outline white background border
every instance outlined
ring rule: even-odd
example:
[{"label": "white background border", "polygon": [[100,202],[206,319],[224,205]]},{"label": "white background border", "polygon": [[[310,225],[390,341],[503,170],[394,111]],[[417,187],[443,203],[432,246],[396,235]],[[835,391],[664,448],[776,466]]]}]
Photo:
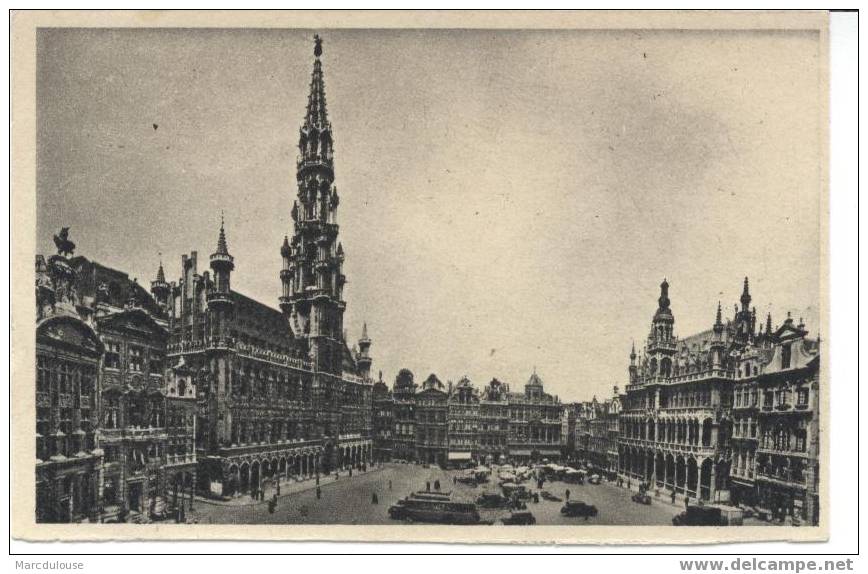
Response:
[{"label": "white background border", "polygon": [[[71,560],[62,556],[46,556],[57,553],[222,553],[426,553],[449,554],[478,553],[602,553],[641,554],[655,552],[700,554],[735,553],[748,557],[757,554],[834,554],[855,553],[858,545],[857,500],[857,411],[865,396],[857,403],[859,335],[857,315],[858,258],[858,136],[857,65],[856,54],[858,22],[856,13],[834,13],[830,23],[831,138],[830,207],[831,333],[828,338],[834,341],[827,364],[831,366],[831,436],[830,507],[831,519],[829,543],[771,543],[686,547],[668,546],[664,547],[546,546],[541,547],[415,544],[206,542],[181,544],[169,542],[48,544],[11,541],[10,552],[42,555],[16,557],[20,561]],[[462,563],[448,564],[441,560],[403,559],[377,562],[331,556],[327,565],[324,557],[269,558],[251,563],[251,557],[171,556],[140,558],[120,556],[84,556],[73,560],[83,561],[87,572],[155,572],[166,568],[170,573],[183,569],[224,571],[257,569],[355,572],[373,570],[412,569],[414,574],[450,568],[500,570],[580,568],[584,569],[641,568],[641,572],[679,572],[678,556],[583,557],[580,566],[566,558],[554,563],[508,558],[484,558],[477,564],[462,556]],[[92,2],[88,8],[132,8],[118,3]],[[230,8],[229,3],[217,1],[184,7]],[[488,8],[521,8],[512,2],[488,3]],[[6,260],[3,301],[8,303],[8,264]],[[291,6],[286,3],[274,7],[323,8],[329,3],[319,1],[316,6]],[[8,412],[8,393],[2,393],[3,411]],[[562,2],[552,8],[579,8]],[[390,2],[382,4],[404,8],[408,5]],[[8,461],[8,442],[1,442]],[[8,492],[8,474],[3,480],[4,490]],[[15,568],[15,559],[8,558],[8,567]],[[696,9],[696,2],[684,5]],[[734,557],[720,557],[728,563]],[[821,8],[811,4],[802,8]],[[8,241],[8,227],[3,239]],[[8,244],[3,251],[8,258]],[[8,226],[9,214],[3,220]]]}]

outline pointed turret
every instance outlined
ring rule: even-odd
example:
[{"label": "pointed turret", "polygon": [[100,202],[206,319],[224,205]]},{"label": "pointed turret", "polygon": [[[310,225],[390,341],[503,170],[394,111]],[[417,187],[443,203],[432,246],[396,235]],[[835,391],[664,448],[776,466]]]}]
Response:
[{"label": "pointed turret", "polygon": [[372,342],[368,335],[366,322],[363,323],[362,335],[358,342],[359,353],[358,354],[357,362],[359,369],[359,373],[363,378],[368,379],[370,375],[370,370],[372,359],[369,354],[369,350]]},{"label": "pointed turret", "polygon": [[742,311],[747,313],[749,305],[752,299],[749,290],[749,278],[745,276],[743,286],[743,292],[741,296],[740,301],[742,305]]},{"label": "pointed turret", "polygon": [[151,282],[151,292],[157,304],[165,311],[168,305],[168,301],[171,288],[165,279],[165,275],[161,258],[155,280]]},{"label": "pointed turret", "polygon": [[226,236],[224,220],[221,213],[221,222],[216,251],[210,257],[210,266],[213,271],[214,283],[213,288],[207,295],[208,308],[213,312],[211,336],[222,345],[231,330],[227,324],[231,316],[229,309],[234,305],[231,295],[231,273],[234,269],[234,259],[229,252]]},{"label": "pointed turret", "polygon": [[[227,293],[229,292],[229,277],[232,270],[234,270],[234,259],[229,252],[226,236],[224,219],[221,213],[221,223],[218,238],[216,251],[210,257],[210,265],[213,271],[218,284],[218,290]],[[225,279],[225,283],[221,283],[221,278]]]},{"label": "pointed turret", "polygon": [[630,356],[629,376],[630,384],[635,383],[638,378],[638,366],[636,362],[637,354],[636,355],[635,340],[632,345]]}]

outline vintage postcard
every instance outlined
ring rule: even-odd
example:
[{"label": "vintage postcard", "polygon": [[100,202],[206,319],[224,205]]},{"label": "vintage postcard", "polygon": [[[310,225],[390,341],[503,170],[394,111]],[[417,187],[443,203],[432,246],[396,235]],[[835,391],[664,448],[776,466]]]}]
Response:
[{"label": "vintage postcard", "polygon": [[766,540],[824,540],[828,535],[827,462],[827,252],[828,14],[819,12],[16,12],[12,14],[13,283],[12,536],[32,540],[207,539],[563,543],[687,543]]}]

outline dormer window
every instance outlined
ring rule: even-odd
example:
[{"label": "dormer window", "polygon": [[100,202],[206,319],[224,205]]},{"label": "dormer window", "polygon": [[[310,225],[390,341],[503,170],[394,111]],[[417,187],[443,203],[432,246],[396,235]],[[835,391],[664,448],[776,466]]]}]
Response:
[{"label": "dormer window", "polygon": [[791,344],[784,344],[781,349],[781,369],[789,369],[791,365]]}]

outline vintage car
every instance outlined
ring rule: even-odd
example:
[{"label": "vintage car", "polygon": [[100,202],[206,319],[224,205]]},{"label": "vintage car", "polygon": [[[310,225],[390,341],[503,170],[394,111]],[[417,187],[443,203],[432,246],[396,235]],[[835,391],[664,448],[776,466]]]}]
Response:
[{"label": "vintage car", "polygon": [[583,471],[574,469],[568,469],[564,475],[563,481],[568,483],[577,484],[584,484],[585,474]]},{"label": "vintage car", "polygon": [[509,506],[510,500],[506,497],[499,494],[486,493],[480,495],[476,500],[476,504],[481,508],[505,508]]},{"label": "vintage car", "polygon": [[409,496],[409,498],[415,498],[433,500],[451,500],[451,491],[416,491]]},{"label": "vintage car", "polygon": [[584,517],[586,521],[590,517],[596,517],[598,514],[598,510],[595,506],[587,504],[581,501],[567,501],[561,509],[561,514],[570,517]]},{"label": "vintage car", "polygon": [[631,497],[632,501],[638,503],[648,505],[652,505],[652,499],[648,494],[643,492],[644,493],[636,493]]},{"label": "vintage car", "polygon": [[502,519],[501,522],[505,525],[531,525],[536,523],[536,520],[532,513],[527,511],[519,511],[517,512],[512,512],[509,516]]},{"label": "vintage car", "polygon": [[600,484],[601,480],[601,476],[598,474],[592,474],[588,479],[588,483],[591,484]]},{"label": "vintage car", "polygon": [[399,501],[388,509],[390,518],[410,522],[419,522],[453,524],[475,524],[480,522],[480,517],[476,505],[472,503],[424,499],[413,497],[409,497]]},{"label": "vintage car", "polygon": [[469,473],[461,474],[455,477],[456,482],[476,487],[479,482],[475,474]]},{"label": "vintage car", "polygon": [[522,500],[530,499],[532,495],[528,489],[523,485],[510,482],[508,482],[501,485],[502,491],[504,496],[510,499],[515,498]]},{"label": "vintage car", "polygon": [[722,524],[720,508],[709,506],[689,506],[686,510],[675,516],[672,520],[673,525],[678,526],[718,526]]}]

